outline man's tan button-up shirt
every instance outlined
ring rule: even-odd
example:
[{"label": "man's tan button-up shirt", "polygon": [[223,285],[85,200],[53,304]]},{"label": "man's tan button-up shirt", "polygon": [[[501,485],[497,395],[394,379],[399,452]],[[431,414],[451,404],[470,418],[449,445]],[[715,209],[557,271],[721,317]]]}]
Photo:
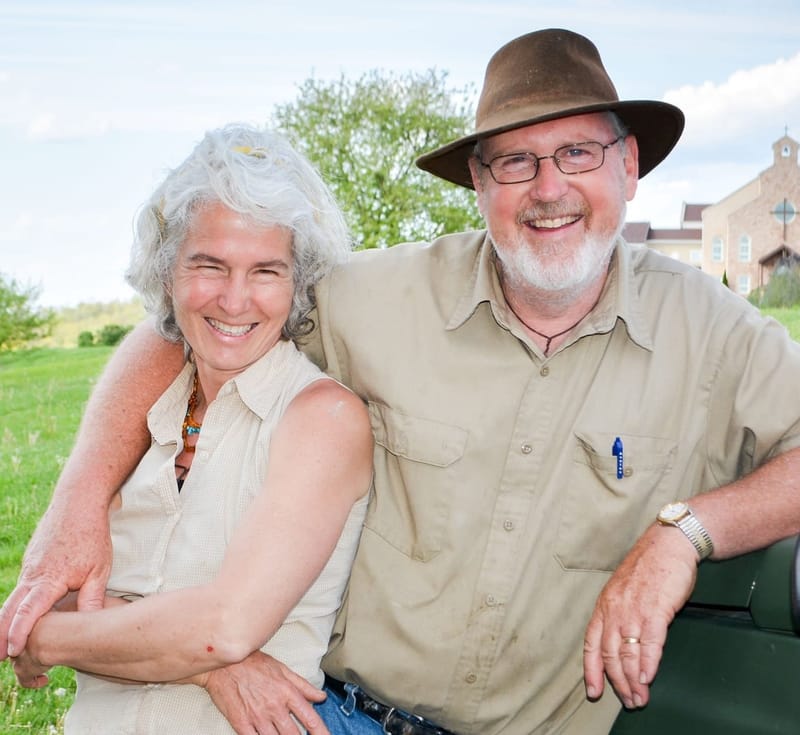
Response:
[{"label": "man's tan button-up shirt", "polygon": [[[378,700],[417,713],[463,735],[526,735],[562,732],[607,733],[617,707],[588,704],[582,680],[582,640],[595,600],[609,575],[664,503],[730,482],[776,454],[800,445],[800,349],[777,323],[762,318],[747,302],[697,271],[655,253],[619,242],[600,301],[559,350],[547,358],[529,340],[504,301],[485,232],[447,236],[427,246],[407,245],[359,254],[319,286],[318,342],[309,348],[325,368],[368,401],[376,442],[375,489],[346,599],[324,666],[336,678],[357,683]],[[620,468],[611,448],[618,436],[624,446]]]}]

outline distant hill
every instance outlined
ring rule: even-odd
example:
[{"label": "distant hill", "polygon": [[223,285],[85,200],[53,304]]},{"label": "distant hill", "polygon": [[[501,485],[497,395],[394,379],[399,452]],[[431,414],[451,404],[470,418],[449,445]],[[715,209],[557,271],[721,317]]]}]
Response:
[{"label": "distant hill", "polygon": [[39,342],[40,346],[55,347],[77,347],[80,332],[88,331],[95,334],[106,325],[135,326],[147,316],[143,306],[137,297],[127,301],[116,301],[105,303],[81,303],[74,307],[66,307],[56,310],[58,321],[51,336]]}]

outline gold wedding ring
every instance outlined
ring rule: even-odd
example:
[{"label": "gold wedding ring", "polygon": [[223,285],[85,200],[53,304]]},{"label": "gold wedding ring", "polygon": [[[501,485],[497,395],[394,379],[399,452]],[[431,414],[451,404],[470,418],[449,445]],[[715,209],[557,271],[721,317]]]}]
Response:
[{"label": "gold wedding ring", "polygon": [[626,644],[639,644],[641,640],[637,637],[622,637],[622,642]]}]

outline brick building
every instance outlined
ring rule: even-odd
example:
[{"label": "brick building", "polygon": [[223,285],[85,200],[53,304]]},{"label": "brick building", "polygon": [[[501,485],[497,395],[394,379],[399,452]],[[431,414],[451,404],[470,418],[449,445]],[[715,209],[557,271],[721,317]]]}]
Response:
[{"label": "brick building", "polygon": [[755,289],[766,284],[774,270],[800,262],[800,161],[798,156],[799,143],[785,134],[773,144],[773,164],[754,179],[714,204],[683,204],[679,229],[653,229],[645,222],[626,223],[623,235],[629,242],[645,244],[670,256],[696,266],[718,278],[726,274],[730,287],[745,296]]}]

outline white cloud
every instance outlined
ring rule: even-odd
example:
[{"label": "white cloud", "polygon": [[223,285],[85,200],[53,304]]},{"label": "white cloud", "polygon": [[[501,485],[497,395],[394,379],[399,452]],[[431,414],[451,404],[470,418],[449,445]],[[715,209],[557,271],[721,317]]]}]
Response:
[{"label": "white cloud", "polygon": [[721,84],[706,82],[700,85],[687,85],[668,92],[663,99],[682,108],[686,115],[687,123],[682,146],[697,147],[740,140],[756,127],[776,126],[776,139],[784,124],[800,123],[800,53],[788,59],[780,59],[771,64],[734,72]]}]

